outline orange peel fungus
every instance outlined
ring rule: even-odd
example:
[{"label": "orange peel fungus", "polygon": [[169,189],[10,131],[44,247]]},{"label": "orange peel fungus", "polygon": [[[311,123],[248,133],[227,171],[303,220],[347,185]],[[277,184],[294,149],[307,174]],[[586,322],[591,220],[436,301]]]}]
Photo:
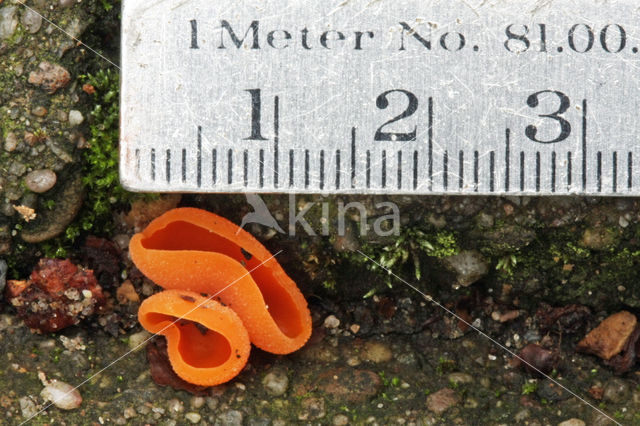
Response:
[{"label": "orange peel fungus", "polygon": [[[195,298],[199,293],[215,297],[209,303],[220,303],[220,315],[227,315],[231,312],[239,317],[251,343],[266,351],[278,354],[288,354],[302,347],[311,336],[311,317],[304,296],[267,249],[248,233],[231,222],[215,214],[195,208],[176,208],[156,218],[143,232],[134,235],[130,243],[131,258],[141,272],[163,288],[181,291],[160,293],[149,298],[140,306],[139,319],[143,326],[151,332],[157,332],[156,324],[170,324],[161,315],[178,318],[185,314],[175,310],[168,311],[168,306],[184,307],[184,296]],[[198,335],[182,333],[186,328],[168,327],[163,333],[168,339],[170,361],[176,373],[185,380],[195,384],[209,385],[217,380],[203,378],[210,373],[199,372],[194,378],[188,358],[199,349],[192,347],[207,339],[194,339]],[[186,318],[196,322],[207,329],[226,337],[229,345],[234,346],[234,341],[224,333],[231,328],[218,330],[211,321],[203,319],[209,311],[196,309],[200,316]],[[236,373],[245,365],[246,358],[235,358],[242,363]],[[218,375],[214,367],[210,372],[212,376]]]}]

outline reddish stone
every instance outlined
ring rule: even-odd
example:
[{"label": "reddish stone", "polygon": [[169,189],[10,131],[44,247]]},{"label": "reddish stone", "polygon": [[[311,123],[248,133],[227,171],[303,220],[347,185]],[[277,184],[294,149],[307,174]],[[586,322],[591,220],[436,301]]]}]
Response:
[{"label": "reddish stone", "polygon": [[35,85],[39,86],[49,94],[53,94],[59,89],[67,86],[70,81],[71,77],[68,71],[60,65],[54,64],[45,61],[40,63],[36,71],[32,71],[29,75],[28,82]]},{"label": "reddish stone", "polygon": [[98,284],[91,270],[79,268],[68,260],[50,259],[40,259],[38,266],[33,271],[28,281],[11,280],[7,282],[6,295],[7,300],[16,308],[18,316],[24,321],[27,326],[40,332],[54,332],[78,323],[83,319],[91,315],[100,307],[104,305],[105,299],[101,288]]}]

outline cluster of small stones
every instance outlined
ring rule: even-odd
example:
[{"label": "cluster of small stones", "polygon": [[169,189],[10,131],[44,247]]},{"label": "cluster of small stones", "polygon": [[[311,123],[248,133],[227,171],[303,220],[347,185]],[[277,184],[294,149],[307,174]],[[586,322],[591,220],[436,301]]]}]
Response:
[{"label": "cluster of small stones", "polygon": [[[83,124],[86,113],[82,112],[82,90],[77,78],[78,59],[83,53],[70,36],[79,37],[91,22],[93,18],[87,14],[83,3],[67,0],[51,1],[35,0],[26,7],[13,0],[0,1],[0,55],[3,59],[0,74],[0,241],[0,256],[11,248],[6,242],[10,237],[13,224],[22,224],[37,219],[44,209],[54,209],[72,170],[76,170],[80,157],[79,147],[86,145]],[[47,20],[57,23],[67,34],[54,27]]]}]

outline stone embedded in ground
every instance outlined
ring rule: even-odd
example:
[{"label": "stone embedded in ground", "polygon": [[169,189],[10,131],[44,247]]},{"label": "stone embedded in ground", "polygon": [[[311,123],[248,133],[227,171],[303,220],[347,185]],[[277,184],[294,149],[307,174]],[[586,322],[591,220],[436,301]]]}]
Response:
[{"label": "stone embedded in ground", "polygon": [[7,289],[6,293],[8,302],[16,308],[18,316],[24,321],[27,326],[41,332],[56,332],[72,325],[76,325],[83,319],[91,315],[100,307],[104,305],[105,299],[101,289],[91,271],[79,268],[68,260],[50,259],[42,258],[28,281],[11,280],[7,282]]},{"label": "stone embedded in ground", "polygon": [[18,11],[17,6],[6,6],[1,8],[0,9],[0,40],[5,40],[9,38],[13,35],[17,28],[18,22],[17,13]]},{"label": "stone embedded in ground", "polygon": [[44,170],[36,170],[29,173],[25,178],[25,184],[28,189],[36,193],[43,193],[51,189],[56,184],[57,178],[56,173],[51,170],[46,169]]},{"label": "stone embedded in ground", "polygon": [[367,341],[364,346],[362,355],[362,359],[368,361],[375,363],[381,363],[390,361],[393,357],[393,354],[390,348],[385,344],[381,342],[371,341]]},{"label": "stone embedded in ground", "polygon": [[368,370],[341,367],[327,370],[318,377],[316,384],[317,388],[329,396],[335,402],[364,403],[378,393],[382,387],[382,382],[378,374]]},{"label": "stone embedded in ground", "polygon": [[49,94],[53,94],[58,90],[67,86],[71,78],[70,73],[63,67],[57,64],[53,64],[49,62],[43,61],[39,65],[37,70],[31,72],[28,78],[28,82],[39,87]]},{"label": "stone embedded in ground", "polygon": [[42,16],[33,10],[27,8],[23,10],[21,20],[22,24],[29,33],[34,34],[40,30],[43,20]]},{"label": "stone embedded in ground", "polygon": [[426,404],[428,409],[438,415],[442,414],[450,408],[456,405],[460,402],[460,398],[453,389],[447,388],[443,388],[427,397]]},{"label": "stone embedded in ground", "polygon": [[475,250],[465,250],[456,255],[444,258],[445,265],[449,267],[457,275],[457,284],[464,286],[469,286],[483,277],[488,273],[489,268],[487,262],[481,254],[481,253]]},{"label": "stone embedded in ground", "polygon": [[301,409],[298,416],[298,420],[306,421],[309,420],[315,420],[320,419],[325,417],[326,413],[325,406],[325,401],[321,398],[311,397],[303,400],[301,404]]},{"label": "stone embedded in ground", "polygon": [[276,396],[280,396],[284,395],[288,388],[289,380],[285,371],[279,368],[274,368],[266,374],[262,381],[263,386],[270,395]]},{"label": "stone embedded in ground", "polygon": [[602,399],[606,402],[613,403],[620,403],[624,402],[629,398],[630,394],[630,387],[628,383],[624,380],[619,378],[613,378],[608,380],[604,386]]},{"label": "stone embedded in ground", "polygon": [[626,311],[622,311],[608,317],[604,320],[584,338],[577,344],[577,350],[582,352],[594,354],[605,360],[609,359],[621,352],[635,328],[637,324],[637,318],[632,314]]},{"label": "stone embedded in ground", "polygon": [[69,124],[72,126],[77,126],[81,124],[84,120],[84,118],[81,112],[77,110],[70,110],[68,116]]},{"label": "stone embedded in ground", "polygon": [[47,384],[40,394],[42,398],[53,403],[58,408],[66,410],[71,410],[79,407],[82,402],[82,398],[77,389],[67,383],[56,380],[52,380],[49,384]]},{"label": "stone embedded in ground", "polygon": [[521,359],[516,358],[514,364],[522,367],[532,374],[549,374],[559,365],[559,354],[554,351],[546,349],[535,343],[530,343],[521,350],[518,355]]},{"label": "stone embedded in ground", "polygon": [[586,424],[584,421],[576,418],[572,418],[558,424],[558,426],[585,426]]}]

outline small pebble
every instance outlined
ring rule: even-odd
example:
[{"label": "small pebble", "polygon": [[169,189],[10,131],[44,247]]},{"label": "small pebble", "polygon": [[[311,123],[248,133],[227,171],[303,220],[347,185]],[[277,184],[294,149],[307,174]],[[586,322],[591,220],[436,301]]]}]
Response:
[{"label": "small pebble", "polygon": [[22,15],[21,22],[28,32],[33,34],[38,32],[41,27],[43,19],[41,15],[30,9],[24,9]]},{"label": "small pebble", "polygon": [[586,424],[584,421],[576,418],[571,418],[571,419],[564,421],[558,424],[558,426],[585,426]]},{"label": "small pebble", "polygon": [[129,419],[137,416],[137,414],[134,408],[132,407],[128,407],[124,409],[123,415],[125,419]]},{"label": "small pebble", "polygon": [[289,381],[285,371],[275,368],[273,370],[266,374],[262,381],[262,383],[268,393],[274,396],[279,396],[283,395],[286,391],[288,387]]},{"label": "small pebble", "polygon": [[195,424],[199,423],[201,419],[201,415],[195,412],[190,412],[186,414],[185,417],[190,423]]},{"label": "small pebble", "polygon": [[42,106],[37,106],[33,108],[31,112],[32,114],[38,117],[43,117],[48,113],[47,108],[46,108]]},{"label": "small pebble", "polygon": [[43,193],[49,190],[56,184],[57,180],[56,173],[48,169],[43,170],[37,170],[29,173],[25,178],[25,184],[29,190],[38,193]]},{"label": "small pebble", "polygon": [[69,113],[68,117],[69,123],[71,126],[76,126],[81,124],[84,120],[84,118],[81,112],[77,110],[71,110]]},{"label": "small pebble", "polygon": [[36,405],[32,399],[27,396],[25,396],[19,399],[19,403],[22,416],[25,419],[29,419],[35,416],[38,412]]},{"label": "small pebble", "polygon": [[204,397],[198,396],[191,398],[191,406],[194,408],[198,409],[202,407],[204,405],[205,401]]},{"label": "small pebble", "polygon": [[333,329],[338,327],[340,324],[340,320],[336,317],[334,315],[330,315],[324,319],[324,327],[329,329]]},{"label": "small pebble", "polygon": [[346,415],[342,414],[337,414],[339,415],[334,416],[332,422],[334,426],[343,426],[348,424],[349,423],[349,419]]},{"label": "small pebble", "polygon": [[43,389],[40,395],[45,400],[50,401],[58,408],[66,410],[71,410],[79,407],[82,402],[82,397],[76,388],[64,382],[56,380],[53,380]]},{"label": "small pebble", "polygon": [[141,330],[141,331],[130,335],[128,341],[130,349],[135,350],[139,350],[143,348],[147,340],[151,335],[150,333],[145,330]]},{"label": "small pebble", "polygon": [[17,147],[18,143],[18,138],[16,134],[12,132],[9,132],[6,137],[5,140],[4,147],[5,151],[9,152],[13,152]]}]

